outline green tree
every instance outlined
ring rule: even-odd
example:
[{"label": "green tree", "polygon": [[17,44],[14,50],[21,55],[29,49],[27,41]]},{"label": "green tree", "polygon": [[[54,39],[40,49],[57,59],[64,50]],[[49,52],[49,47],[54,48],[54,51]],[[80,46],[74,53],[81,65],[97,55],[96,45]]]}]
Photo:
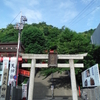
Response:
[{"label": "green tree", "polygon": [[6,29],[2,29],[0,32],[0,41],[4,43],[5,42],[17,42],[18,38],[18,30],[14,29],[14,26],[11,24],[9,24]]},{"label": "green tree", "polygon": [[22,35],[22,40],[21,38],[23,45],[24,43],[25,48],[25,52],[28,53],[38,53],[36,54],[40,53],[44,53],[43,52],[45,48],[45,39],[42,32],[41,33],[41,29],[40,31],[37,27],[31,26],[27,27],[27,28],[23,30]]},{"label": "green tree", "polygon": [[60,34],[60,30],[58,28],[54,27],[53,28],[49,28],[48,31],[49,34],[48,35],[46,38],[46,46],[48,49],[48,50],[52,49],[53,50],[57,50],[57,49],[58,35]]},{"label": "green tree", "polygon": [[75,32],[67,28],[59,35],[58,46],[57,50],[59,53],[66,54],[77,54],[87,52],[89,48],[89,45],[90,41],[86,38],[80,34],[78,34]]},{"label": "green tree", "polygon": [[[64,26],[60,29],[56,28],[58,27],[54,27],[51,25],[47,25],[46,22],[42,22],[38,24],[35,23],[31,24],[26,24],[25,23],[24,28],[21,33],[21,40],[25,48],[25,53],[36,53],[34,54],[44,53],[45,50],[47,50],[49,51],[50,49],[55,50],[57,50],[58,54],[78,54],[85,53],[87,52],[88,54],[83,61],[84,65],[86,67],[82,68],[76,68],[75,71],[78,83],[81,83],[81,72],[97,63],[100,65],[100,46],[97,46],[90,44],[91,40],[90,39],[91,36],[95,30],[96,29],[91,29],[88,31],[87,31],[80,33],[76,33],[76,32],[69,29]],[[0,42],[17,42],[18,38],[18,30],[14,29],[14,25],[10,24],[6,27],[8,28],[4,28],[0,29]],[[52,73],[53,72],[57,72],[55,71],[61,72],[67,70],[69,70],[69,68],[48,68],[46,69],[42,69],[42,73],[45,75],[48,75]],[[63,63],[61,62],[70,63],[66,60],[59,60],[57,61]],[[75,63],[81,63],[82,61],[80,60],[75,60]]]}]

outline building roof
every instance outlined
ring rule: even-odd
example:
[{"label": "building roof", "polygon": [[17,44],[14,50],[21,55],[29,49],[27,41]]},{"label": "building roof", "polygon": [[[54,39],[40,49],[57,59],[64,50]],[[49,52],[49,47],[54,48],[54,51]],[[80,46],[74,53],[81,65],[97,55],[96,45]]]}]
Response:
[{"label": "building roof", "polygon": [[[17,52],[17,43],[0,43],[0,53],[7,53],[5,52],[10,53]],[[20,50],[19,50],[21,53],[24,52],[24,47],[21,43],[20,46]]]}]

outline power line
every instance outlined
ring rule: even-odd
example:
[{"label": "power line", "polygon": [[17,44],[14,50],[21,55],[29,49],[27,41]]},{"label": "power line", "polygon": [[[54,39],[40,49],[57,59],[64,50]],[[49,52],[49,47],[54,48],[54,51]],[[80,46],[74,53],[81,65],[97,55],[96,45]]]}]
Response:
[{"label": "power line", "polygon": [[68,24],[71,24],[74,20],[75,22],[75,18],[77,21],[77,16],[78,18],[80,14],[81,16],[83,12],[92,4],[93,4],[94,0],[92,0],[80,13]]},{"label": "power line", "polygon": [[100,5],[98,6],[95,8],[90,12],[86,15],[76,22],[77,23],[78,22],[87,16],[94,11],[96,11],[94,10],[98,8],[97,7],[100,7]]},{"label": "power line", "polygon": [[73,20],[68,23],[71,24],[77,20],[79,16],[81,16],[89,7],[93,4],[95,0],[92,0],[80,13],[73,19],[71,19]]},{"label": "power line", "polygon": [[12,20],[10,24],[12,24],[12,23],[17,17],[21,12],[21,10],[16,17]]}]

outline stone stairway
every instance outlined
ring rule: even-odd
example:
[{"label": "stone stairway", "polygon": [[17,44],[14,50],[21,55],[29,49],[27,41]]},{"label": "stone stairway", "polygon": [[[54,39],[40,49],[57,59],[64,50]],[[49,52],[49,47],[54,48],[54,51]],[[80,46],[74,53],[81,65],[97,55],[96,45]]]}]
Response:
[{"label": "stone stairway", "polygon": [[[72,92],[71,87],[70,76],[69,78],[68,74],[63,73],[61,74],[56,72],[56,73],[53,74],[53,78],[54,90],[54,99],[52,99],[52,92],[51,88],[52,82],[52,78],[51,78],[52,76],[51,75],[46,78],[42,76],[38,73],[36,74],[34,88],[34,96],[33,94],[34,100],[72,100]],[[81,100],[81,98],[78,99]]]}]

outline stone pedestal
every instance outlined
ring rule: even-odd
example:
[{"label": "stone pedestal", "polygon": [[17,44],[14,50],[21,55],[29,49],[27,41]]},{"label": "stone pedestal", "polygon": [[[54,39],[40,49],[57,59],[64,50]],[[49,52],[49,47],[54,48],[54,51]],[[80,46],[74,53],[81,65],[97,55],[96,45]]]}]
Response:
[{"label": "stone pedestal", "polygon": [[81,94],[82,99],[85,100],[100,100],[100,86],[92,88],[82,89]]}]

